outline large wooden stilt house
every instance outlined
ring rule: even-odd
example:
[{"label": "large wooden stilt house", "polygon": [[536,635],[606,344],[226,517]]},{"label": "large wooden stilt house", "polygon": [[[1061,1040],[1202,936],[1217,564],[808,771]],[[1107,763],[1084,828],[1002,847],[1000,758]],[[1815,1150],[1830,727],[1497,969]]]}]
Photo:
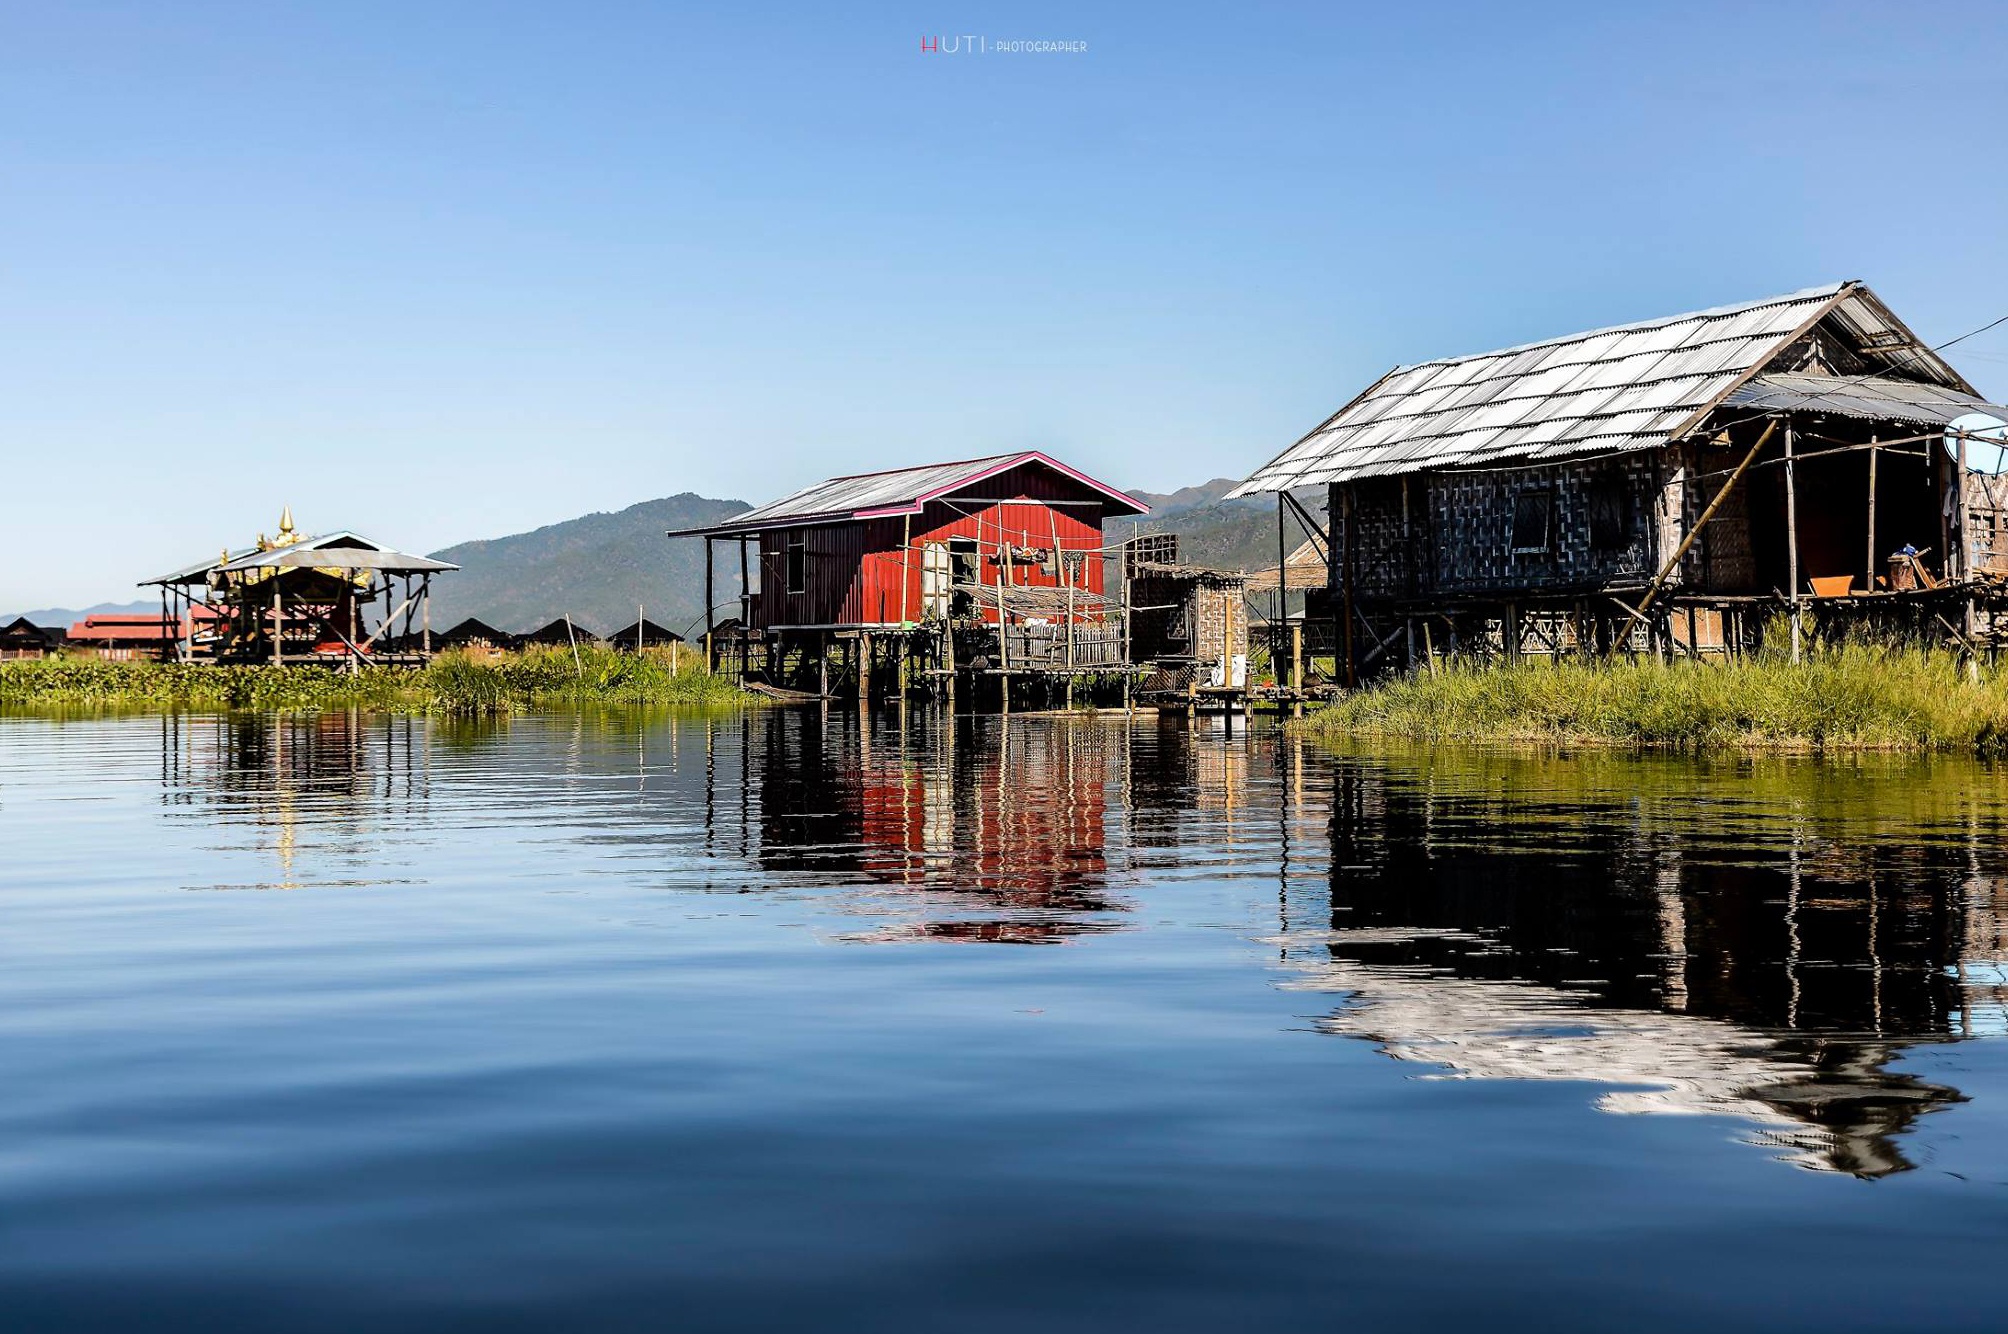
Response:
[{"label": "large wooden stilt house", "polygon": [[[1973,649],[2008,629],[2008,487],[2002,442],[2008,410],[1991,404],[1863,284],[1850,281],[1773,298],[1393,369],[1243,483],[1235,494],[1272,493],[1310,529],[1328,564],[1325,605],[1316,615],[1347,674],[1413,662],[1443,649],[1517,657],[1627,647],[1696,655],[1747,648],[1781,610],[1796,629],[1876,618],[1921,626],[1943,625]],[[1329,526],[1289,493],[1324,488]]]}]

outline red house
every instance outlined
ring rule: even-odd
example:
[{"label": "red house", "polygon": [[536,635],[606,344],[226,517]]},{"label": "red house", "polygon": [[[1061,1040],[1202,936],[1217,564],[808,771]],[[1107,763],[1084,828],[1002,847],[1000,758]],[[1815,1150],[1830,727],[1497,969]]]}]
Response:
[{"label": "red house", "polygon": [[[1102,525],[1106,519],[1147,513],[1147,505],[1038,451],[832,478],[708,528],[670,535],[704,535],[708,558],[718,540],[738,542],[742,593],[739,606],[748,638],[768,645],[809,635],[847,639],[882,631],[911,631],[924,626],[1045,626],[1106,620]],[[706,606],[719,608],[707,558]]]}]

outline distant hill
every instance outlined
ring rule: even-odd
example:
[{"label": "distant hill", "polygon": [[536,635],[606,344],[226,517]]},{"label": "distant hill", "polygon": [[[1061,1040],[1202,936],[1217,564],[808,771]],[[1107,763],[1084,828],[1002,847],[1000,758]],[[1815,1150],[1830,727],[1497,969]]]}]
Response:
[{"label": "distant hill", "polygon": [[[1179,538],[1181,560],[1213,568],[1250,570],[1277,565],[1276,501],[1273,496],[1225,500],[1226,493],[1239,484],[1235,479],[1219,478],[1169,493],[1128,492],[1151,506],[1153,513],[1138,521],[1141,531],[1177,531]],[[1303,530],[1293,515],[1287,527],[1287,545],[1293,550],[1305,539]],[[1306,492],[1298,495],[1312,515],[1322,518],[1323,497]]]},{"label": "distant hill", "polygon": [[[519,534],[459,544],[430,554],[463,568],[434,579],[431,625],[440,631],[471,615],[507,631],[528,631],[564,614],[595,632],[608,633],[632,624],[641,605],[649,619],[679,633],[703,617],[703,542],[700,538],[667,539],[664,532],[718,521],[751,508],[744,501],[712,499],[687,493],[640,503],[614,513],[595,513]],[[737,593],[736,551],[719,551],[716,596],[723,600]],[[720,617],[736,614],[736,606],[719,611]]]}]

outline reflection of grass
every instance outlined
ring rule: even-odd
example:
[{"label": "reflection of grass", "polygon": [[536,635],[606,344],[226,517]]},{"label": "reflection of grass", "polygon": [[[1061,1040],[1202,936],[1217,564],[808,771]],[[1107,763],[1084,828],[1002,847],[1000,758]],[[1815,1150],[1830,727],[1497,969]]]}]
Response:
[{"label": "reflection of grass", "polygon": [[1454,668],[1433,676],[1419,673],[1362,690],[1313,715],[1306,726],[1325,735],[1399,737],[1425,741],[1594,742],[1674,748],[1759,747],[2008,753],[2008,676],[1990,672],[1974,683],[1961,659],[1949,653],[1855,643],[1818,650],[1800,667],[1769,654],[1725,664],[1671,664],[1654,661]]},{"label": "reflection of grass", "polygon": [[282,710],[357,707],[382,710],[479,714],[550,704],[725,704],[746,698],[729,679],[703,672],[688,653],[673,667],[670,653],[653,649],[637,654],[581,645],[576,660],[570,648],[535,649],[483,662],[459,653],[445,653],[421,671],[371,666],[351,676],[318,666],[198,666],[60,658],[0,663],[0,705]]}]

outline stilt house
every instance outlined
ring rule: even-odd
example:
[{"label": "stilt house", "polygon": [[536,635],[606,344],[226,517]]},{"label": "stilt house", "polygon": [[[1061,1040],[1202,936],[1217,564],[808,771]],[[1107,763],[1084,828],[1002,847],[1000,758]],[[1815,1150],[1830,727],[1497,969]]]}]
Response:
[{"label": "stilt house", "polygon": [[[1560,654],[1616,638],[1685,653],[1734,650],[1780,609],[1810,606],[1842,619],[1901,603],[1943,617],[1968,637],[1990,633],[2008,569],[2008,477],[2003,476],[2002,422],[2008,419],[1860,282],[1851,281],[1747,303],[1584,333],[1492,352],[1394,368],[1242,484],[1233,495],[1274,492],[1312,531],[1327,558],[1330,625],[1353,669],[1397,665],[1439,648]],[[1312,486],[1327,488],[1329,530],[1288,494]]]},{"label": "stilt house", "polygon": [[[1120,651],[1113,638],[1079,630],[1111,622],[1101,553],[1103,521],[1147,512],[1146,505],[1042,453],[1027,452],[833,478],[711,526],[670,535],[703,535],[707,545],[706,603],[714,618],[721,606],[713,579],[715,543],[727,541],[738,545],[742,668],[765,654],[770,669],[793,651],[826,660],[830,645],[866,645],[857,665],[868,674],[872,641],[904,641],[924,627],[940,631],[952,672],[955,645],[946,643],[945,627],[990,628],[991,653],[1000,668],[1017,648],[1016,665],[1029,668],[1035,656],[1056,666],[1062,640],[1085,655]],[[707,638],[717,635],[717,619],[707,619]]]},{"label": "stilt house", "polygon": [[[355,667],[365,661],[422,660],[430,655],[429,592],[432,575],[459,568],[448,563],[396,551],[351,531],[309,537],[297,532],[288,508],[274,537],[261,536],[251,548],[230,551],[143,583],[161,590],[159,650],[169,659],[229,662],[314,662]],[[170,627],[191,625],[191,608],[200,605],[215,615],[213,634],[206,636]],[[414,645],[416,650],[393,651],[392,643]]]}]

